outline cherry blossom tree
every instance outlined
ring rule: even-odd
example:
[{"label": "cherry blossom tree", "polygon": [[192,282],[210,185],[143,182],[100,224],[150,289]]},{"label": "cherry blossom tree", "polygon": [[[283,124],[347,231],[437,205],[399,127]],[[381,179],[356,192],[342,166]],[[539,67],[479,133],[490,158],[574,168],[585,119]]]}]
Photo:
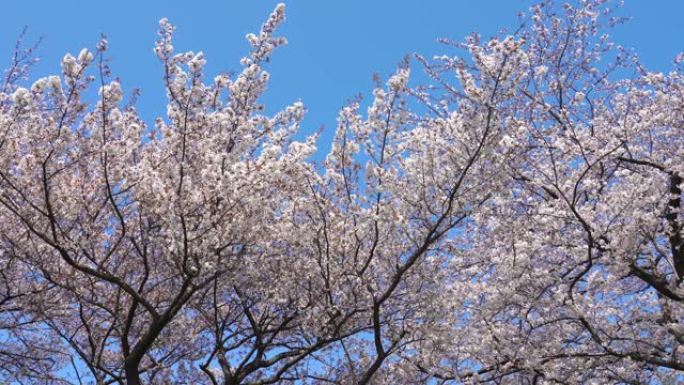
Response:
[{"label": "cherry blossom tree", "polygon": [[[174,52],[172,24],[162,18],[154,51],[161,63],[168,101],[166,114],[147,125],[108,68],[106,37],[94,49],[63,57],[61,73],[21,86],[29,73],[33,49],[17,50],[0,92],[0,380],[12,384],[462,384],[676,383],[682,381],[684,246],[681,201],[684,167],[684,77],[680,59],[669,74],[647,72],[632,52],[610,42],[606,29],[621,22],[607,0],[588,0],[562,5],[543,3],[533,6],[515,31],[484,41],[476,34],[461,42],[444,41],[463,55],[408,59],[384,82],[378,78],[370,101],[355,99],[340,111],[330,153],[316,157],[318,134],[295,141],[306,109],[300,101],[267,116],[260,101],[270,77],[265,67],[273,50],[287,42],[273,33],[284,18],[284,5],[278,5],[257,34],[246,35],[251,49],[236,77],[223,73],[207,82],[202,52]],[[428,81],[412,80],[410,74],[423,70]]]},{"label": "cherry blossom tree", "polygon": [[[2,97],[2,199],[2,256],[5,275],[17,274],[6,279],[8,311],[15,323],[39,322],[40,327],[25,338],[60,339],[60,345],[43,341],[53,351],[46,353],[37,346],[38,355],[48,354],[55,371],[42,373],[8,370],[10,379],[49,377],[52,382],[139,383],[169,383],[193,374],[188,365],[207,355],[202,296],[220,280],[222,289],[245,286],[237,282],[247,276],[242,266],[258,267],[256,257],[265,258],[287,225],[287,205],[302,187],[308,166],[301,161],[311,153],[313,146],[291,141],[304,111],[298,102],[269,117],[259,114],[258,96],[263,93],[269,75],[260,67],[274,48],[285,42],[271,34],[285,15],[280,5],[263,26],[259,36],[247,36],[253,51],[243,61],[244,70],[234,79],[221,74],[209,85],[204,84],[202,70],[205,61],[201,52],[174,54],[171,39],[173,28],[166,19],[160,22],[160,37],[154,50],[163,65],[169,103],[166,118],[157,119],[154,127],[147,127],[133,106],[122,105],[123,92],[117,80],[111,81],[106,59],[107,41],[103,38],[94,54],[85,49],[76,57],[67,53],[62,62],[62,75],[37,80],[29,89],[14,85],[10,76]],[[38,293],[22,304],[17,317],[13,299],[26,294],[9,290],[11,281],[26,282],[26,291]],[[100,96],[93,104],[83,100],[82,95],[96,81]],[[216,298],[215,308],[223,309],[224,298]]]},{"label": "cherry blossom tree", "polygon": [[[613,16],[609,2],[595,1],[557,7],[543,3],[533,7],[525,25],[513,35],[481,43],[476,36],[458,46],[471,52],[471,62],[444,56],[427,68],[456,104],[478,99],[500,86],[499,76],[515,80],[499,92],[511,95],[496,106],[506,128],[495,155],[504,159],[497,187],[469,224],[466,246],[453,256],[454,268],[463,272],[466,279],[457,283],[459,297],[471,292],[469,299],[453,304],[452,328],[431,337],[413,354],[418,371],[436,380],[502,383],[678,383],[682,381],[681,319],[682,243],[682,89],[681,57],[675,61],[675,69],[668,74],[647,72],[633,53],[613,44],[604,30],[622,20]],[[463,86],[454,89],[444,77],[457,71]]]}]

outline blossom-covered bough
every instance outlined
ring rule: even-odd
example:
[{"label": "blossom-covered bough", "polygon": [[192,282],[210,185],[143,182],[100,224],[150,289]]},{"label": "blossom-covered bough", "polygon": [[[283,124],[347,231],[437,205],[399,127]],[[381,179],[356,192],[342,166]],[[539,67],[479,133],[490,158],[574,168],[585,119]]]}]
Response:
[{"label": "blossom-covered bough", "polygon": [[[542,4],[532,8],[527,24],[512,37],[480,44],[475,38],[462,45],[472,53],[472,64],[443,57],[431,73],[474,67],[463,77],[460,93],[438,79],[458,103],[478,97],[493,87],[497,69],[516,79],[507,89],[511,96],[496,107],[505,123],[505,131],[494,156],[507,159],[492,196],[472,218],[467,247],[454,259],[468,280],[460,283],[458,293],[472,293],[465,307],[459,303],[454,308],[454,323],[463,325],[434,336],[428,346],[440,344],[440,354],[422,347],[416,367],[428,376],[448,381],[520,383],[677,383],[682,381],[682,267],[684,262],[681,205],[683,165],[683,79],[680,65],[668,74],[646,72],[630,52],[612,44],[602,32],[604,25],[622,21],[611,17],[610,2],[582,2],[560,8]],[[521,54],[515,65],[510,60]]]},{"label": "blossom-covered bough", "polygon": [[[23,88],[32,57],[18,52],[0,91],[0,380],[12,384],[486,384],[675,383],[683,381],[684,225],[681,204],[684,170],[684,81],[680,60],[669,74],[647,72],[630,52],[611,43],[604,27],[623,21],[613,17],[610,2],[595,0],[562,5],[536,4],[516,32],[483,42],[476,34],[461,43],[446,42],[467,53],[465,58],[443,56],[403,63],[383,86],[379,81],[365,112],[357,99],[341,110],[329,155],[315,157],[317,135],[295,141],[305,110],[299,101],[269,116],[259,101],[270,76],[263,68],[273,50],[286,42],[273,34],[285,16],[280,4],[257,33],[246,36],[252,49],[237,77],[221,74],[206,84],[203,53],[175,53],[172,43],[174,27],[163,18],[155,51],[162,65],[168,100],[166,115],[149,127],[108,71],[104,37],[94,50],[64,56],[61,75],[40,79]],[[409,74],[422,69],[427,73],[427,85],[410,87]],[[85,96],[91,87],[99,90],[95,101]]]}]

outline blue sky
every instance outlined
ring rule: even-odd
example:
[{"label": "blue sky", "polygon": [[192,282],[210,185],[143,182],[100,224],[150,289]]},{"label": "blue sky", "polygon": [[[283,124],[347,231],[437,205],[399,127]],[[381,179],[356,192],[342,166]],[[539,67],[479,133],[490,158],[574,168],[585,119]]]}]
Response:
[{"label": "blue sky", "polygon": [[[435,40],[445,37],[458,40],[475,30],[488,38],[504,27],[513,28],[517,25],[517,12],[526,11],[532,2],[525,0],[425,0],[419,1],[397,0],[286,0],[288,18],[280,32],[289,39],[289,45],[277,51],[268,69],[273,74],[265,102],[271,111],[301,98],[308,110],[304,132],[313,132],[325,125],[324,138],[334,129],[337,110],[356,94],[368,95],[373,85],[372,75],[375,71],[386,77],[406,53],[419,52],[428,56],[450,52]],[[5,2],[0,30],[0,68],[8,67],[12,45],[24,25],[29,27],[28,41],[42,36],[44,40],[39,51],[41,62],[34,70],[34,78],[59,71],[59,60],[66,52],[77,53],[83,47],[94,47],[102,31],[109,37],[113,73],[120,78],[125,89],[142,88],[138,108],[148,122],[166,110],[161,75],[161,68],[152,51],[159,18],[168,17],[177,27],[175,46],[180,50],[204,51],[210,78],[220,70],[240,70],[238,59],[247,52],[246,33],[255,32],[278,1],[264,0],[118,1],[82,0],[25,0]],[[615,40],[640,52],[643,62],[653,70],[667,71],[675,55],[684,49],[684,21],[684,0],[626,0],[622,13],[634,19],[614,32]]]}]

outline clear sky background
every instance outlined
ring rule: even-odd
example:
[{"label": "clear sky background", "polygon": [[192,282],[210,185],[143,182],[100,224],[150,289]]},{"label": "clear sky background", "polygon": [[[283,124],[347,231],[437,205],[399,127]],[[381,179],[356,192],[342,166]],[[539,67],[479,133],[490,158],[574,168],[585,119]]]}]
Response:
[{"label": "clear sky background", "polygon": [[[503,28],[513,29],[517,26],[518,12],[527,10],[532,2],[527,0],[420,0],[289,0],[287,4],[287,19],[279,34],[288,37],[289,44],[277,51],[267,69],[273,75],[265,101],[271,111],[301,99],[308,108],[303,132],[313,132],[324,126],[324,139],[334,130],[337,111],[347,100],[360,93],[368,96],[372,87],[372,75],[375,71],[386,78],[406,53],[418,52],[428,56],[453,52],[435,41],[440,36],[458,40],[475,30],[488,38]],[[7,68],[16,37],[24,25],[29,27],[28,42],[44,37],[39,53],[42,61],[34,68],[33,79],[59,71],[59,62],[66,52],[77,54],[82,47],[93,48],[102,32],[108,35],[113,73],[120,78],[125,90],[139,88],[143,91],[137,107],[148,122],[166,112],[161,67],[152,51],[159,19],[167,16],[177,27],[175,46],[178,50],[204,51],[209,79],[222,70],[240,70],[239,59],[249,50],[244,35],[256,31],[278,1],[268,0],[168,0],[164,1],[130,0],[16,0],[3,3],[0,9],[0,68]],[[614,31],[615,41],[622,45],[635,48],[646,65],[653,70],[668,71],[675,55],[684,50],[684,0],[627,0],[621,13],[632,17],[632,21]]]}]

